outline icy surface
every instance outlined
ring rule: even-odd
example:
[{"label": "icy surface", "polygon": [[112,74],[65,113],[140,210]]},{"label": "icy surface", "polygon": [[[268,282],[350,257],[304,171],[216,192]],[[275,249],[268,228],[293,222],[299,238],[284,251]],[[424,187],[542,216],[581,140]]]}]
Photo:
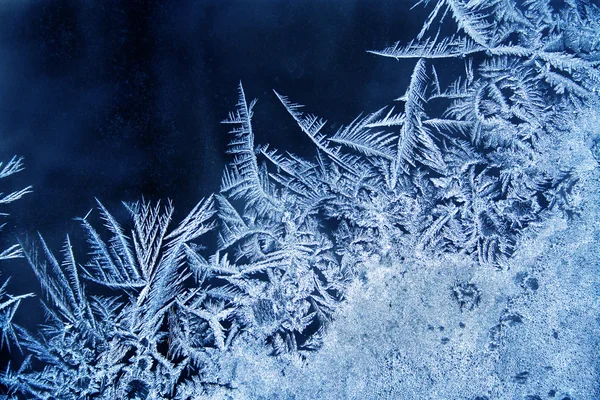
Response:
[{"label": "icy surface", "polygon": [[[87,256],[67,238],[59,258],[41,236],[36,244],[25,245],[24,254],[41,284],[41,297],[48,321],[35,332],[9,323],[17,304],[11,296],[1,304],[3,337],[21,344],[26,361],[10,365],[0,376],[7,398],[199,399],[203,398],[330,399],[599,399],[598,354],[600,339],[599,301],[599,252],[600,70],[600,8],[588,2],[438,0],[417,2],[432,11],[414,41],[371,52],[384,57],[414,59],[407,88],[391,106],[363,115],[336,131],[330,131],[327,122],[280,93],[274,93],[299,129],[314,144],[315,156],[308,159],[256,144],[252,117],[257,102],[248,98],[240,82],[236,107],[222,123],[230,125],[229,163],[223,176],[220,192],[200,201],[180,223],[172,224],[173,208],[169,202],[124,204],[131,220],[122,222],[101,204],[80,220],[87,243]],[[446,65],[459,65],[461,72],[446,83],[437,72]]]}]

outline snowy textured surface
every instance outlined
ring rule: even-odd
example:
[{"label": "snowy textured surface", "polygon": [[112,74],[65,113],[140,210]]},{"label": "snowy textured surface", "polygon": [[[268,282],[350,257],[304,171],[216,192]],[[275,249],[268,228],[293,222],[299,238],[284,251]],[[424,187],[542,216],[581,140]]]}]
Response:
[{"label": "snowy textured surface", "polygon": [[[512,1],[439,0],[418,2],[432,10],[417,38],[408,44],[399,43],[371,53],[400,60],[412,60],[409,85],[390,106],[361,116],[334,132],[325,121],[278,92],[274,94],[316,151],[309,160],[256,143],[252,117],[257,105],[239,84],[237,105],[223,122],[230,127],[229,163],[223,175],[220,192],[200,201],[179,224],[172,224],[173,208],[170,202],[124,204],[131,221],[121,221],[98,200],[97,209],[80,219],[88,249],[75,249],[68,235],[59,258],[40,236],[36,243],[22,242],[23,254],[42,285],[40,295],[48,321],[35,332],[12,323],[18,304],[29,295],[12,296],[0,290],[3,341],[23,351],[25,361],[9,365],[0,377],[7,398],[262,399],[594,399],[600,397],[598,354],[600,342],[600,250],[599,168],[600,154],[600,8],[584,1],[570,0],[557,4],[542,0]],[[460,71],[447,82],[438,73],[446,62]],[[6,256],[19,257],[22,251],[13,245]],[[29,188],[5,198],[11,201],[25,195]]]}]

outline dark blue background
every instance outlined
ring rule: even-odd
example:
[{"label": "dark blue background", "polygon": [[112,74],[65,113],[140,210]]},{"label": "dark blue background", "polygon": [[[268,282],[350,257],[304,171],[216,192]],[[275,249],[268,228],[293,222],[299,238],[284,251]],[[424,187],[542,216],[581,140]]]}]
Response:
[{"label": "dark blue background", "polygon": [[73,217],[84,215],[93,205],[94,195],[113,209],[120,200],[136,200],[143,194],[150,199],[172,198],[180,212],[189,209],[197,199],[217,190],[224,161],[223,152],[227,139],[227,127],[218,124],[237,103],[237,82],[242,80],[249,98],[259,97],[255,124],[257,141],[299,152],[308,144],[270,92],[275,89],[335,124],[348,123],[363,110],[372,111],[401,95],[408,77],[396,63],[364,52],[412,36],[418,27],[406,27],[419,13],[406,14],[406,1],[202,1],[198,2],[86,1],[14,1],[0,6],[0,158],[7,160],[12,154],[24,155],[27,171],[19,175],[19,182],[33,185],[36,192],[14,206],[12,221],[20,231],[41,230],[44,234]]},{"label": "dark blue background", "polygon": [[[2,210],[10,212],[1,240],[9,244],[41,232],[57,254],[68,232],[77,245],[82,232],[72,218],[84,216],[94,206],[96,196],[122,221],[126,216],[120,202],[141,199],[173,199],[178,220],[202,197],[218,190],[224,165],[228,126],[219,124],[236,105],[238,81],[243,81],[248,98],[259,97],[254,122],[257,142],[304,155],[314,155],[314,149],[274,96],[272,88],[330,121],[329,132],[353,120],[361,111],[374,111],[404,93],[414,62],[399,63],[369,54],[365,50],[383,48],[398,40],[407,41],[416,35],[425,16],[422,8],[408,12],[412,2],[394,0],[186,1],[15,1],[0,4],[0,159],[8,161],[14,153],[25,157],[26,170],[2,184],[2,191],[32,185],[35,192]],[[39,285],[23,259],[2,264],[2,276],[12,275],[10,293],[39,292]],[[40,320],[39,310],[19,314],[19,322],[29,326]],[[76,251],[80,263],[86,248],[78,245]]]}]

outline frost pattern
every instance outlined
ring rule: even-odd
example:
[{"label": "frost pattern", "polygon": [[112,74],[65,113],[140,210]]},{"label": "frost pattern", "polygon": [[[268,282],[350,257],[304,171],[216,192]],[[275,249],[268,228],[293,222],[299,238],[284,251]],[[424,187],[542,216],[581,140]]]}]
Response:
[{"label": "frost pattern", "polygon": [[[568,0],[560,6],[546,0],[510,1],[421,0],[417,3],[433,7],[419,35],[409,44],[398,44],[372,53],[397,59],[416,59],[408,87],[394,105],[359,117],[336,132],[327,132],[326,122],[279,93],[275,94],[300,129],[314,144],[315,156],[310,160],[256,144],[252,119],[256,100],[248,101],[240,83],[236,108],[222,123],[231,125],[230,162],[223,176],[220,192],[201,201],[181,223],[171,228],[172,204],[125,204],[132,220],[124,226],[98,201],[103,230],[97,232],[90,214],[80,220],[88,242],[88,261],[79,264],[68,236],[59,261],[40,235],[38,246],[26,248],[25,255],[41,284],[48,321],[37,334],[15,327],[27,358],[16,370],[11,365],[0,377],[10,396],[45,399],[114,398],[156,399],[245,398],[529,398],[552,397],[590,399],[600,396],[594,354],[600,335],[597,320],[582,316],[591,310],[597,315],[597,216],[600,70],[600,8],[584,1]],[[464,74],[445,86],[438,76],[440,62],[464,63]],[[456,33],[444,36],[448,20],[454,21]],[[13,327],[6,324],[4,331],[15,339]],[[559,309],[567,303],[578,315]],[[565,259],[564,247],[574,259]]]},{"label": "frost pattern", "polygon": [[[22,299],[33,296],[32,294],[18,295],[19,296],[9,295],[6,290],[10,279],[6,279],[0,287],[0,334],[1,332],[0,348],[12,341],[19,347],[19,342],[13,326],[13,319],[16,311]],[[23,170],[23,162],[22,158],[13,157],[5,166],[3,162],[0,162],[0,179],[4,179]],[[32,188],[28,187],[12,192],[8,194],[0,193],[0,204],[4,205],[18,200],[25,195],[31,192]],[[0,252],[0,261],[22,257],[22,252],[21,248],[18,244],[14,244],[5,249]],[[0,217],[9,215],[0,211]],[[2,223],[0,230],[5,226]]]}]

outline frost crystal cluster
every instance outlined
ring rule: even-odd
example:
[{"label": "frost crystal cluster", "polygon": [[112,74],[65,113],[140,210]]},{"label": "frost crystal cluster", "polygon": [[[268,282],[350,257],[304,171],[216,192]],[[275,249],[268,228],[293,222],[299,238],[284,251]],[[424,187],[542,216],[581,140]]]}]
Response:
[{"label": "frost crystal cluster", "polygon": [[[12,321],[16,311],[22,299],[32,296],[30,294],[15,296],[6,293],[6,289],[9,281],[5,280],[0,287],[0,331],[1,335],[0,347],[4,346],[10,339],[18,344],[17,336],[16,336]],[[4,179],[23,170],[22,158],[13,157],[5,166],[4,162],[0,162],[0,179]],[[4,205],[18,200],[25,195],[31,192],[31,186],[15,191],[8,194],[0,193],[0,204]],[[22,252],[19,244],[15,244],[5,249],[0,251],[0,261],[22,257]],[[0,211],[0,217],[9,215]],[[0,230],[5,226],[2,223]]]},{"label": "frost crystal cluster", "polygon": [[[327,132],[326,122],[279,93],[275,94],[303,133],[314,143],[315,157],[308,159],[256,144],[252,122],[255,101],[249,101],[240,83],[236,108],[223,122],[231,126],[230,163],[223,176],[220,192],[200,201],[183,221],[172,227],[172,204],[126,204],[132,221],[120,223],[98,202],[104,229],[95,229],[92,214],[80,220],[89,245],[88,261],[78,262],[67,236],[60,260],[40,237],[38,246],[26,246],[25,256],[41,283],[47,322],[35,333],[9,323],[20,297],[1,297],[3,337],[18,343],[26,357],[21,365],[10,365],[0,377],[9,398],[64,399],[322,399],[600,399],[598,347],[600,343],[600,220],[598,163],[600,159],[600,7],[583,0],[420,0],[431,11],[416,39],[371,53],[397,59],[414,59],[410,82],[392,106],[360,116],[337,132]],[[449,83],[441,80],[440,66],[459,66],[462,73]]]}]

